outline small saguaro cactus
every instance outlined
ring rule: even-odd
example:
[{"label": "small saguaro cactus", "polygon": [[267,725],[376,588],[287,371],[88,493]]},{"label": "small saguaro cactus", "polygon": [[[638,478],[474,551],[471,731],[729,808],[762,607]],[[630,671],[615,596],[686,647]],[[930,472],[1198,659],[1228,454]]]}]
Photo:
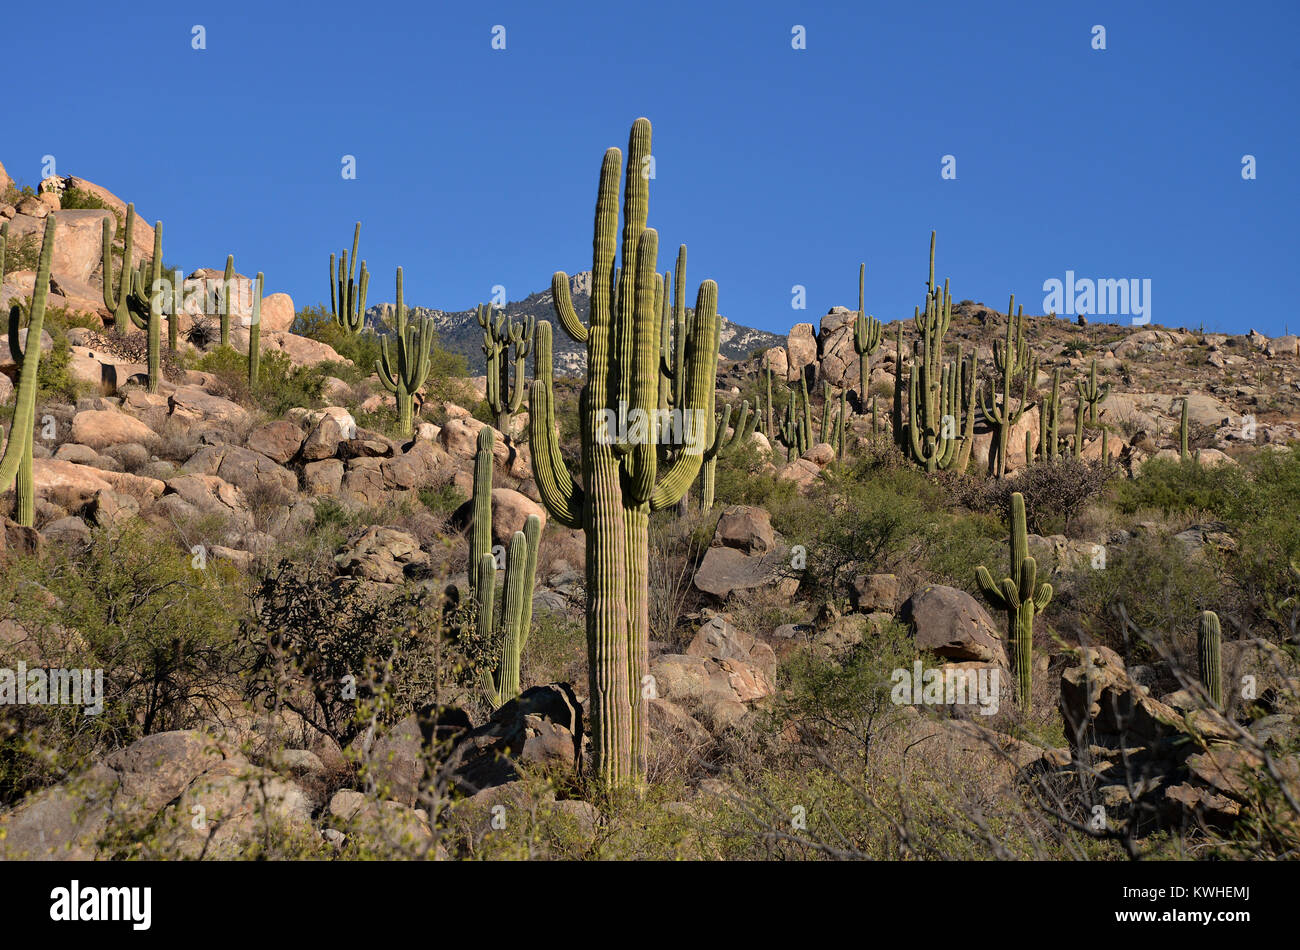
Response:
[{"label": "small saguaro cactus", "polygon": [[905,412],[904,405],[904,394],[907,389],[903,371],[903,335],[902,320],[896,325],[896,345],[894,361],[894,390],[891,411],[891,425],[893,439],[901,451],[906,454],[910,449],[904,427]]},{"label": "small saguaro cactus", "polygon": [[1186,462],[1189,456],[1189,402],[1186,396],[1182,400],[1179,435],[1179,449],[1180,461]]},{"label": "small saguaro cactus", "polygon": [[1086,400],[1084,396],[1080,395],[1075,415],[1074,456],[1078,458],[1082,458],[1085,430],[1085,412]]},{"label": "small saguaro cactus", "polygon": [[471,526],[469,585],[472,598],[476,604],[478,628],[481,638],[487,643],[501,630],[503,634],[500,658],[495,673],[483,670],[481,686],[488,701],[495,710],[520,694],[521,657],[530,632],[533,595],[541,521],[535,513],[527,516],[524,529],[513,534],[504,568],[505,578],[499,627],[495,615],[496,591],[496,562],[491,547],[493,449],[495,438],[494,429],[486,426],[480,430],[476,447],[473,487],[473,522]]},{"label": "small saguaro cactus", "polygon": [[859,381],[858,406],[865,411],[869,392],[870,378],[870,358],[879,348],[882,336],[882,325],[879,320],[864,313],[865,262],[860,265],[859,288],[859,306],[854,324],[853,347],[859,358]]},{"label": "small saguaro cactus", "polygon": [[[37,269],[24,346],[21,328],[21,307],[15,303],[9,311],[9,342],[11,357],[20,367],[14,411],[4,452],[0,459],[0,491],[7,491],[12,484],[17,494],[16,520],[21,526],[32,527],[34,523],[33,433],[41,347],[40,342],[49,290],[50,272],[55,242],[56,217],[48,214]],[[0,233],[0,279],[3,279],[7,232],[7,226]]]},{"label": "small saguaro cactus", "polygon": [[263,272],[258,272],[256,276],[250,318],[248,360],[248,381],[250,389],[255,390],[259,385],[260,358],[261,307],[263,292],[264,276]]},{"label": "small saguaro cactus", "polygon": [[223,275],[223,281],[219,298],[220,330],[220,346],[228,346],[230,337],[230,321],[233,301],[235,296],[235,273],[233,255],[228,255]]},{"label": "small saguaro cactus", "polygon": [[1221,629],[1219,618],[1214,612],[1206,610],[1201,615],[1198,629],[1197,644],[1199,679],[1214,704],[1219,707],[1223,707],[1223,693],[1221,651],[1222,646]]},{"label": "small saguaro cactus", "polygon": [[433,318],[427,317],[420,318],[409,324],[403,298],[403,268],[398,267],[396,273],[396,289],[394,350],[390,352],[388,336],[381,337],[381,359],[375,363],[380,380],[386,389],[396,397],[399,431],[404,435],[410,435],[413,430],[413,397],[423,385],[429,373],[431,344],[434,338]]},{"label": "small saguaro cactus", "polygon": [[976,568],[976,579],[982,593],[992,607],[1006,612],[1008,616],[1008,632],[1007,641],[1011,648],[1011,660],[1017,683],[1017,696],[1022,709],[1027,711],[1031,705],[1033,623],[1037,613],[1043,611],[1050,602],[1054,590],[1050,583],[1037,583],[1036,561],[1028,552],[1026,517],[1023,494],[1016,492],[1011,495],[1010,574],[997,583],[983,564]]},{"label": "small saguaro cactus", "polygon": [[[525,390],[525,359],[531,352],[536,321],[535,317],[528,316],[518,321],[510,321],[503,312],[494,318],[492,305],[480,305],[476,310],[476,318],[483,331],[483,349],[486,359],[486,401],[496,420],[496,428],[505,435],[509,434],[511,418],[520,410]],[[511,383],[511,365],[513,365],[513,387]],[[510,356],[511,347],[514,355]]]},{"label": "small saguaro cactus", "polygon": [[132,288],[132,267],[133,237],[135,213],[133,204],[127,204],[122,261],[117,293],[113,289],[113,268],[112,245],[116,220],[114,215],[108,214],[102,221],[102,254],[103,296],[106,309],[112,313],[115,330],[120,334],[127,332],[130,320],[127,301]]},{"label": "small saguaro cactus", "polygon": [[168,350],[172,352],[177,351],[180,319],[185,310],[184,292],[185,282],[183,274],[179,268],[173,271],[171,283],[171,300],[167,302],[166,314],[168,319]]},{"label": "small saguaro cactus", "polygon": [[[685,444],[661,475],[655,439],[613,441],[605,436],[609,414],[653,414],[659,405],[660,317],[655,304],[663,282],[656,270],[658,242],[657,232],[646,227],[650,181],[641,171],[651,152],[651,125],[642,117],[633,124],[629,139],[623,209],[621,270],[613,267],[619,242],[618,197],[623,155],[617,147],[605,151],[596,206],[589,327],[582,324],[567,303],[568,293],[554,295],[557,317],[574,339],[587,344],[587,379],[579,407],[583,485],[576,484],[561,452],[555,429],[550,323],[538,322],[534,346],[535,370],[530,395],[530,429],[533,466],[541,499],[553,518],[565,526],[585,531],[589,687],[595,773],[605,785],[639,786],[647,773],[648,699],[655,694],[649,674],[648,534],[650,513],[675,506],[699,474],[710,398],[715,386],[718,344],[717,284],[702,282],[687,334],[683,411]],[[567,275],[558,272],[551,286],[567,285]]]},{"label": "small saguaro cactus", "polygon": [[758,412],[751,413],[748,401],[743,401],[738,420],[728,436],[732,410],[731,405],[725,405],[720,414],[716,414],[710,422],[706,437],[700,476],[701,490],[701,510],[708,511],[713,508],[715,497],[716,469],[718,457],[729,453],[740,445],[748,443],[754,431],[758,418]]},{"label": "small saguaro cactus", "polygon": [[[1001,377],[1001,393],[994,392],[991,404],[982,388],[979,393],[980,406],[983,418],[997,432],[996,451],[991,453],[990,474],[1005,478],[1007,470],[1009,435],[1026,411],[1037,372],[1036,360],[1025,343],[1023,314],[1016,311],[1014,295],[1010,298],[1005,342],[1000,345],[994,343],[993,352],[995,368]],[[1021,396],[1015,409],[1011,408],[1014,377],[1023,372],[1023,384]]]},{"label": "small saguaro cactus", "polygon": [[770,438],[774,438],[775,428],[775,420],[772,391],[772,372],[771,365],[765,360],[765,404],[762,416],[762,426],[764,434]]},{"label": "small saguaro cactus", "polygon": [[1061,404],[1060,399],[1060,381],[1061,371],[1058,366],[1053,372],[1052,390],[1050,400],[1041,407],[1040,416],[1040,434],[1039,457],[1046,461],[1055,461],[1059,455],[1059,425]]},{"label": "small saguaro cactus", "polygon": [[685,290],[687,253],[687,246],[683,243],[679,248],[675,266],[675,283],[671,272],[664,272],[661,306],[660,349],[660,407],[666,409],[679,407],[683,399],[684,373],[683,368],[687,343],[687,329]]},{"label": "small saguaro cactus", "polygon": [[1087,403],[1087,423],[1094,426],[1098,424],[1097,407],[1108,398],[1110,390],[1110,383],[1099,384],[1097,376],[1098,361],[1094,358],[1091,362],[1090,374],[1088,380],[1078,380],[1076,384],[1080,398]]},{"label": "small saguaro cactus", "polygon": [[359,281],[356,273],[357,267],[359,236],[361,224],[358,220],[355,225],[350,258],[346,248],[338,255],[330,254],[330,265],[331,315],[339,326],[352,335],[357,335],[365,327],[365,306],[369,277],[366,262],[361,260]]},{"label": "small saguaro cactus", "polygon": [[146,276],[143,261],[139,273],[134,273],[124,268],[124,277],[131,278],[132,291],[128,298],[128,312],[133,325],[147,333],[147,393],[157,393],[160,379],[161,323],[164,303],[163,297],[162,258],[162,223],[157,221],[154,228],[153,257]]}]

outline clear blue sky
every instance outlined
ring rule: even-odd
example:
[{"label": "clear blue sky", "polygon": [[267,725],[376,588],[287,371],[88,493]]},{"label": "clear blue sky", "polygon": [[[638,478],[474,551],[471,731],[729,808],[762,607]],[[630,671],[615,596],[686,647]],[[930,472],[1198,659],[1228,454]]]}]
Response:
[{"label": "clear blue sky", "polygon": [[[268,290],[290,291],[299,306],[327,299],[327,255],[350,242],[353,221],[363,220],[362,249],[372,272],[371,302],[391,299],[394,266],[404,266],[408,301],[457,311],[487,299],[496,283],[514,300],[547,287],[552,271],[589,268],[596,182],[604,148],[625,145],[631,120],[643,114],[653,121],[657,177],[651,186],[650,223],[661,233],[661,271],[681,241],[689,245],[691,290],[706,276],[720,282],[720,310],[740,322],[780,332],[837,304],[856,306],[857,263],[868,262],[868,310],[885,319],[908,315],[921,297],[930,229],[939,230],[939,274],[952,277],[954,295],[1004,307],[1009,293],[1038,313],[1050,277],[1150,278],[1154,323],[1276,333],[1300,327],[1292,313],[1300,190],[1297,123],[1300,3],[1109,2],[737,3],[350,3],[140,2],[116,8],[76,0],[46,25],[37,7],[23,8],[34,37],[7,43],[8,96],[0,158],[14,177],[35,185],[44,153],[56,156],[59,171],[100,182],[166,225],[165,259],[186,269],[220,265],[231,251],[241,272],[266,271]],[[794,284],[807,286],[807,310],[790,309]],[[356,155],[357,179],[340,178],[342,155]],[[1244,154],[1257,156],[1258,179],[1241,179]],[[206,27],[207,50],[191,50],[193,24]],[[1091,49],[1093,24],[1106,26],[1106,51]],[[943,155],[956,158],[956,181],[939,177]],[[807,50],[790,48],[795,24],[806,27]],[[506,26],[506,50],[490,48],[496,24]]]}]

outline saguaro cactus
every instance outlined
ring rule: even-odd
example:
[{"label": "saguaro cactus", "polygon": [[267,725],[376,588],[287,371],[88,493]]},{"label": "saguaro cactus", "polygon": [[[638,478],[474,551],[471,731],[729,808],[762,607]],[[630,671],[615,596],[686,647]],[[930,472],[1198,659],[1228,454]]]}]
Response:
[{"label": "saguaro cactus", "polygon": [[1011,495],[1010,574],[997,583],[983,564],[976,568],[976,579],[982,593],[993,608],[1006,611],[1008,616],[1008,632],[1007,641],[1011,648],[1011,659],[1017,682],[1017,696],[1022,709],[1028,710],[1031,703],[1033,622],[1037,613],[1043,611],[1050,602],[1054,590],[1050,583],[1037,584],[1036,560],[1028,554],[1026,518],[1023,494],[1016,492]]},{"label": "saguaro cactus", "polygon": [[[503,635],[500,658],[495,673],[483,670],[481,687],[494,710],[520,694],[521,657],[530,632],[534,583],[541,526],[541,519],[535,514],[527,516],[524,529],[514,533],[507,555],[500,625]],[[496,563],[491,547],[493,449],[495,438],[493,428],[484,427],[479,433],[476,449],[473,488],[473,515],[469,577],[471,596],[476,603],[479,632],[484,640],[497,634],[498,626],[495,616],[496,586]]]},{"label": "saguaro cactus", "polygon": [[[647,227],[649,179],[641,171],[651,152],[651,125],[642,117],[631,126],[623,210],[622,265],[615,282],[619,182],[622,176],[622,153],[613,147],[604,154],[596,207],[590,325],[584,326],[556,295],[557,317],[574,338],[587,344],[587,377],[580,401],[582,488],[574,482],[561,454],[554,427],[550,324],[538,323],[535,341],[535,377],[531,387],[530,426],[533,464],[542,501],[558,523],[585,531],[586,543],[587,633],[596,774],[609,784],[637,783],[644,777],[647,736],[646,702],[654,687],[648,677],[648,527],[650,512],[673,506],[695,480],[701,466],[709,394],[714,389],[717,360],[717,286],[710,280],[701,285],[687,335],[684,444],[663,476],[659,478],[655,440],[619,441],[605,437],[607,413],[652,414],[658,405],[659,318],[655,308],[657,233]],[[552,284],[567,283],[567,275],[559,273]]]},{"label": "saguaro cactus", "polygon": [[904,403],[904,394],[907,389],[903,369],[903,337],[902,320],[896,325],[896,344],[894,368],[894,389],[891,413],[891,425],[893,438],[900,451],[906,454],[910,449],[904,427],[905,414]]},{"label": "saguaro cactus", "polygon": [[1222,643],[1220,622],[1216,613],[1206,610],[1201,615],[1198,629],[1197,644],[1199,678],[1207,693],[1217,707],[1223,707],[1223,695],[1221,649]]},{"label": "saguaro cactus", "polygon": [[220,346],[229,346],[230,324],[232,305],[235,294],[235,273],[233,255],[228,255],[223,275],[222,286],[219,296],[220,336]]},{"label": "saguaro cactus", "polygon": [[157,221],[154,228],[153,257],[146,276],[143,261],[139,273],[135,273],[123,267],[124,283],[132,283],[132,291],[128,298],[128,312],[133,325],[147,333],[147,392],[157,394],[160,376],[161,323],[163,306],[162,255],[162,223]]},{"label": "saguaro cactus", "polygon": [[[486,359],[486,401],[495,418],[497,429],[508,436],[511,418],[520,410],[525,389],[525,359],[531,353],[536,320],[530,315],[518,321],[511,321],[502,313],[494,318],[491,305],[480,305],[476,310],[476,318],[483,331],[483,349]],[[513,365],[513,387],[511,383],[511,365]],[[512,346],[514,355],[510,356]]]},{"label": "saguaro cactus", "polygon": [[111,213],[102,220],[102,254],[103,296],[106,309],[112,313],[115,329],[118,333],[126,333],[130,320],[127,301],[132,288],[132,265],[133,235],[135,214],[133,204],[128,204],[126,212],[122,264],[116,294],[113,289],[113,272],[112,243],[116,219]]},{"label": "saguaro cactus", "polygon": [[369,276],[365,260],[360,261],[360,276],[358,281],[356,273],[361,222],[357,221],[355,227],[350,258],[346,248],[338,255],[330,254],[330,265],[331,314],[338,325],[352,335],[356,335],[364,328],[365,314],[365,305]]},{"label": "saguaro cactus", "polygon": [[1087,381],[1080,380],[1076,382],[1079,395],[1088,405],[1087,421],[1089,425],[1098,425],[1097,407],[1109,397],[1110,383],[1099,384],[1097,376],[1098,361],[1094,358],[1091,362],[1090,374]]},{"label": "saguaro cactus", "polygon": [[390,352],[388,337],[381,337],[381,359],[375,363],[382,385],[396,396],[399,432],[408,436],[413,431],[413,397],[423,385],[429,373],[429,357],[434,334],[432,319],[428,317],[421,318],[408,325],[403,296],[403,268],[398,267],[396,273],[395,334],[394,350]]},{"label": "saguaro cactus", "polygon": [[1189,402],[1186,396],[1182,400],[1179,435],[1179,449],[1180,461],[1186,462],[1189,456]]},{"label": "saguaro cactus", "polygon": [[[11,307],[9,315],[9,342],[11,355],[21,368],[8,440],[0,460],[0,491],[7,491],[12,484],[17,494],[16,521],[27,528],[34,525],[33,433],[41,347],[40,341],[49,289],[50,271],[55,243],[56,217],[48,214],[37,270],[28,322],[25,347],[20,333],[21,309],[16,303]],[[7,232],[7,226],[0,234],[0,279],[3,279]]]},{"label": "saguaro cactus", "polygon": [[1040,434],[1039,457],[1046,461],[1055,461],[1059,455],[1059,427],[1061,403],[1060,398],[1060,381],[1061,371],[1058,367],[1053,370],[1053,380],[1050,400],[1041,407],[1040,416]]},{"label": "saguaro cactus", "polygon": [[[982,388],[979,394],[981,412],[985,421],[997,431],[996,451],[990,460],[990,473],[1002,479],[1006,474],[1010,431],[1019,421],[1027,408],[1037,372],[1036,361],[1025,343],[1022,313],[1017,313],[1013,294],[1010,299],[1005,342],[1000,346],[995,343],[993,350],[995,368],[1001,376],[1001,393],[994,392],[991,405]],[[1011,408],[1014,376],[1023,372],[1023,387],[1016,409]]]},{"label": "saguaro cactus", "polygon": [[865,314],[864,305],[865,262],[860,265],[859,288],[859,306],[854,324],[853,347],[859,358],[859,382],[858,405],[864,411],[868,397],[870,381],[870,358],[879,348],[882,336],[882,326],[879,320]]},{"label": "saguaro cactus", "polygon": [[256,276],[251,311],[249,333],[248,366],[248,381],[250,389],[256,389],[259,383],[260,359],[261,306],[263,293],[264,275],[261,271]]}]

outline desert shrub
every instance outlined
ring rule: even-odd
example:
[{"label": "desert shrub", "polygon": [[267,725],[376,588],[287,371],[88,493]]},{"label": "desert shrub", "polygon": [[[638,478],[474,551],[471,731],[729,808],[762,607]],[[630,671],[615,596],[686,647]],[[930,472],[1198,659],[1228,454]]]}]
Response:
[{"label": "desert shrub", "polygon": [[[751,442],[720,456],[717,461],[715,476],[715,498],[724,504],[742,504],[766,507],[789,503],[796,495],[795,484],[789,480],[779,480],[764,470],[768,460],[755,443]],[[777,445],[771,460],[778,463],[783,459],[783,449]]]},{"label": "desert shrub", "polygon": [[210,560],[204,569],[194,569],[191,554],[135,522],[121,529],[95,531],[94,543],[82,552],[52,547],[42,559],[14,559],[0,576],[0,601],[7,605],[2,616],[25,630],[28,638],[0,646],[0,666],[13,668],[19,659],[32,666],[102,670],[104,707],[100,715],[82,716],[80,708],[49,706],[11,707],[0,735],[0,800],[11,801],[23,792],[61,778],[91,755],[109,751],[150,733],[187,728],[225,713],[233,697],[230,685],[248,665],[248,655],[238,635],[237,619],[243,608],[243,593],[232,570]]},{"label": "desert shrub", "polygon": [[898,477],[884,477],[868,483],[842,478],[833,485],[825,485],[772,511],[773,524],[789,544],[806,548],[807,566],[800,574],[801,590],[812,596],[843,597],[854,574],[890,570],[916,537],[931,534],[934,523],[932,510],[911,478],[900,473]]},{"label": "desert shrub", "polygon": [[997,512],[1004,520],[1009,519],[1011,494],[1018,492],[1024,497],[1028,530],[1035,534],[1069,533],[1071,522],[1090,501],[1100,496],[1119,473],[1118,467],[1104,462],[1065,457],[1032,465],[1005,479],[967,480],[961,502],[976,510]]},{"label": "desert shrub", "polygon": [[1235,501],[1225,512],[1226,520],[1240,543],[1233,568],[1245,602],[1252,605],[1280,633],[1294,638],[1300,631],[1300,522],[1295,513],[1296,498],[1300,498],[1300,456],[1293,451],[1285,453],[1263,451],[1250,458],[1246,467],[1249,478],[1249,489],[1234,497]]},{"label": "desert shrub", "polygon": [[1115,496],[1115,504],[1122,513],[1131,514],[1144,510],[1155,510],[1171,515],[1202,511],[1221,513],[1236,509],[1247,488],[1246,479],[1239,469],[1227,466],[1211,467],[1201,465],[1190,459],[1185,462],[1161,459],[1151,459],[1144,463],[1135,477],[1118,484]]},{"label": "desert shrub", "polygon": [[307,337],[330,346],[345,360],[350,360],[352,364],[330,362],[323,370],[325,375],[331,375],[353,384],[360,382],[374,373],[375,362],[381,357],[379,338],[372,330],[366,329],[354,336],[337,323],[330,313],[321,304],[304,308],[296,313],[291,332]]},{"label": "desert shrub", "polygon": [[774,710],[778,722],[793,724],[823,748],[835,749],[838,765],[852,765],[856,771],[865,771],[876,764],[872,758],[872,744],[878,733],[900,723],[903,707],[894,704],[891,695],[894,683],[891,677],[896,669],[910,669],[916,657],[913,641],[904,625],[892,621],[858,645],[840,663],[809,650],[800,651],[781,668],[784,688]]},{"label": "desert shrub", "polygon": [[473,624],[457,610],[448,614],[422,589],[409,587],[388,591],[344,578],[334,578],[328,569],[317,565],[295,565],[286,560],[264,575],[254,596],[254,616],[245,631],[257,654],[250,692],[263,703],[296,711],[308,724],[346,746],[367,724],[357,715],[359,702],[382,723],[392,723],[425,706],[442,704],[452,689],[477,685],[480,670],[491,662],[490,645],[472,641]]},{"label": "desert shrub", "polygon": [[[1193,640],[1200,612],[1207,609],[1232,613],[1235,599],[1209,556],[1190,556],[1186,547],[1165,534],[1142,534],[1124,544],[1108,546],[1104,569],[1092,569],[1090,564],[1055,581],[1058,594],[1047,614],[1047,624],[1077,642],[1098,643],[1132,656],[1134,662],[1144,662],[1156,655],[1147,640],[1176,651],[1184,649]],[[1132,628],[1125,628],[1125,615],[1142,635],[1135,639]]]},{"label": "desert shrub", "polygon": [[320,404],[324,378],[313,366],[294,367],[287,354],[276,350],[263,351],[260,362],[259,385],[255,391],[249,391],[247,375],[248,369],[247,356],[238,352],[233,347],[225,346],[210,351],[199,360],[196,369],[215,375],[229,397],[243,403],[256,405],[273,417],[280,417],[291,408],[298,407],[312,408]]},{"label": "desert shrub", "polygon": [[104,210],[112,212],[116,218],[120,216],[117,210],[93,193],[73,187],[69,187],[64,189],[60,197],[60,205],[62,210]]}]

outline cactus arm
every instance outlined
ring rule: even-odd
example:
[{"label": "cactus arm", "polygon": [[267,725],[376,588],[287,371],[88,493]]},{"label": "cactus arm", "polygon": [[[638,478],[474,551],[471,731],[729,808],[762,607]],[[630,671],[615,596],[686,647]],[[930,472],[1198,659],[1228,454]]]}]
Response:
[{"label": "cactus arm", "polygon": [[540,320],[536,328],[534,352],[534,377],[530,391],[529,433],[533,468],[542,502],[556,522],[570,528],[581,528],[585,501],[583,490],[575,485],[561,452],[556,432],[553,397],[551,324]]},{"label": "cactus arm", "polygon": [[[636,261],[635,318],[631,328],[633,361],[628,404],[631,412],[640,411],[651,421],[658,406],[658,361],[660,349],[659,331],[660,325],[655,312],[655,286],[658,279],[657,264],[658,235],[654,229],[644,228],[639,235]],[[652,494],[657,474],[658,453],[653,423],[648,421],[646,435],[633,446],[625,464],[631,480],[625,489],[636,505],[644,504]]]},{"label": "cactus arm", "polygon": [[[588,329],[577,316],[571,300],[568,275],[562,271],[557,271],[552,278],[553,309],[562,327],[576,342],[583,343],[588,341]],[[595,291],[595,286],[599,281],[599,277],[593,274],[593,295]]]},{"label": "cactus arm", "polygon": [[1218,616],[1213,612],[1208,610],[1203,612],[1200,618],[1197,637],[1198,671],[1200,680],[1210,698],[1216,706],[1222,708],[1224,703],[1222,676],[1221,643],[1221,627]]},{"label": "cactus arm", "polygon": [[703,443],[707,425],[704,414],[715,386],[718,348],[717,283],[706,279],[700,286],[688,333],[688,352],[685,359],[686,385],[683,412],[683,423],[688,435],[685,446],[676,456],[650,497],[650,510],[661,510],[675,504],[686,492],[698,474],[702,461]]}]

